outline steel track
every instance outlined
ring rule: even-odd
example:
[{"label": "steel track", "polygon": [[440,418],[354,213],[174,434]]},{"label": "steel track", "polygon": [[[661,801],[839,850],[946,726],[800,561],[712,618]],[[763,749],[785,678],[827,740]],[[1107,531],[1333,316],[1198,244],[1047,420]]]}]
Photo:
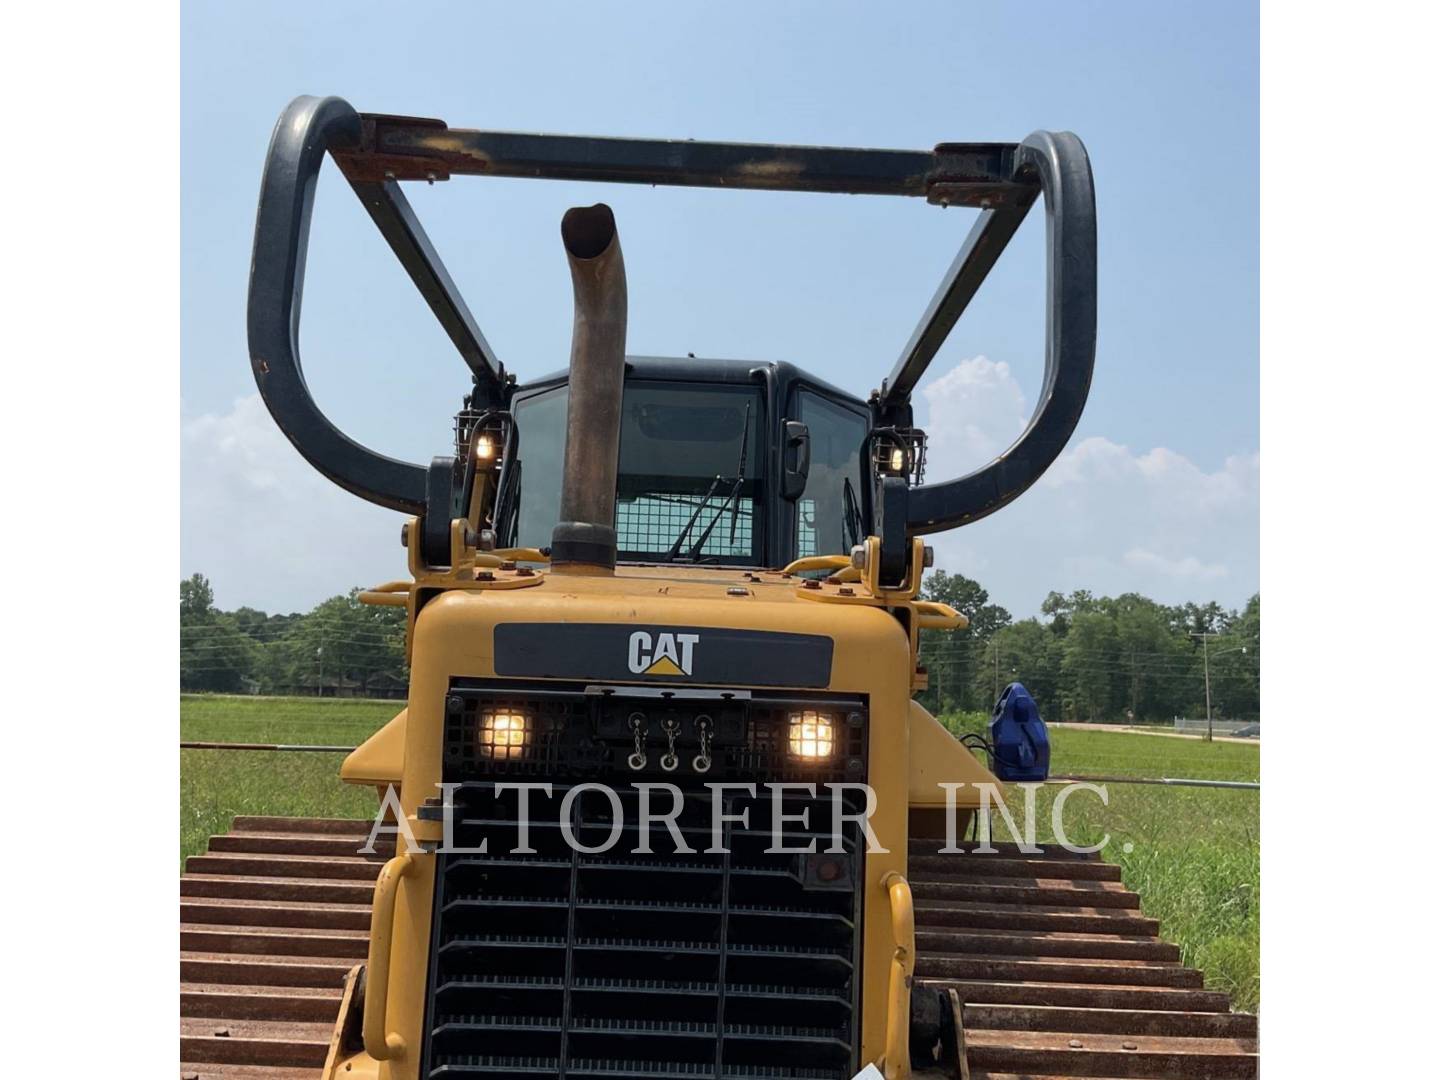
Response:
[{"label": "steel track", "polygon": [[[1139,896],[1125,888],[1117,865],[1055,849],[1032,856],[998,843],[999,854],[938,855],[939,841],[911,839],[909,868],[916,905],[917,979],[956,988],[962,1000],[971,1080],[1050,1080],[1065,1077],[1255,1077],[1257,1070],[1257,1017],[1231,1011],[1227,995],[1204,988],[1202,973],[1181,964],[1179,948],[1159,937],[1158,922],[1141,914]],[[366,957],[372,885],[385,858],[358,854],[369,821],[238,817],[229,833],[213,837],[206,853],[190,857],[181,880],[181,1076],[190,1080],[317,1080],[324,1061],[346,971]]]}]

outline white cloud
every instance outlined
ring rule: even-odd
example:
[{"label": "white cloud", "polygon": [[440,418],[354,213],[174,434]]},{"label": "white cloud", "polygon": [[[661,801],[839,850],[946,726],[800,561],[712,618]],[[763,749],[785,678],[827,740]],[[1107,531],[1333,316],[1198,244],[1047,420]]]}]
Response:
[{"label": "white cloud", "polygon": [[[1035,486],[1002,511],[972,525],[934,538],[938,565],[976,577],[998,601],[1020,616],[1035,613],[1047,590],[1085,588],[1097,593],[1142,592],[1164,602],[1211,598],[1236,607],[1258,588],[1259,454],[1233,454],[1218,468],[1209,472],[1178,452],[1161,446],[1140,452],[1102,436],[1091,436],[1072,444]],[[1030,408],[1007,366],[981,356],[964,361],[923,389],[930,415],[920,420],[931,433],[927,478],[941,481],[984,465],[1020,434]]]},{"label": "white cloud", "polygon": [[352,588],[405,576],[405,555],[398,542],[402,516],[359,500],[316,473],[283,437],[257,394],[237,399],[228,413],[202,415],[182,421],[181,536],[182,576],[201,571],[210,578],[220,607],[253,606],[272,612],[306,610],[319,601]]},{"label": "white cloud", "polygon": [[1023,428],[1027,415],[1024,395],[1005,362],[993,362],[983,355],[962,362],[924,388],[922,394],[929,408],[929,452],[933,457],[954,463],[967,472],[991,459],[1013,440]]}]

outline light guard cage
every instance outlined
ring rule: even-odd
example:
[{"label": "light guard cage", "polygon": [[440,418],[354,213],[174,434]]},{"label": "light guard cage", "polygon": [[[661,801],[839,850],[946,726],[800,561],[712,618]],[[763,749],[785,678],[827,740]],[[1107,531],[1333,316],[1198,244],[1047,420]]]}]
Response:
[{"label": "light guard cage", "polygon": [[881,542],[881,581],[897,583],[906,573],[907,538],[968,524],[1008,504],[1043,474],[1072,435],[1087,398],[1093,368],[1096,327],[1096,221],[1092,172],[1083,143],[1072,133],[1038,131],[1019,143],[945,143],[920,151],[566,136],[454,129],[439,120],[357,112],[341,98],[301,96],[283,111],[272,137],[262,181],[249,287],[248,336],[254,376],[266,405],[283,432],[312,466],[346,490],[377,504],[421,517],[422,552],[433,565],[449,562],[449,528],[457,500],[455,458],[437,456],[428,468],[381,455],[348,438],[322,413],[306,387],[297,344],[304,269],[316,182],[325,154],[330,154],[474,375],[473,408],[505,409],[516,384],[489,345],[401,190],[403,181],[436,181],[467,175],[919,197],[934,205],[974,207],[982,211],[889,374],[870,400],[874,426],[910,427],[912,391],[1037,198],[1043,196],[1047,224],[1045,376],[1035,411],[1014,443],[987,465],[959,478],[911,487],[903,477],[877,477],[874,490],[862,492]]}]

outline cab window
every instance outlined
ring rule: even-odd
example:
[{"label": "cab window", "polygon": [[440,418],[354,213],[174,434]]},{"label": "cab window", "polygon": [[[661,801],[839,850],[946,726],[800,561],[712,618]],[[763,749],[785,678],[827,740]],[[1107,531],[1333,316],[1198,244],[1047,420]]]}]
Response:
[{"label": "cab window", "polygon": [[868,428],[868,417],[807,389],[796,393],[797,418],[808,426],[811,460],[806,488],[796,503],[796,557],[822,554],[844,554],[864,539],[864,532],[861,515],[862,451]]},{"label": "cab window", "polygon": [[525,547],[548,547],[559,515],[568,406],[568,387],[563,386],[517,400],[514,406],[517,435],[518,466],[512,476],[517,513],[514,545]]},{"label": "cab window", "polygon": [[[622,410],[616,521],[619,559],[630,561],[680,561],[753,565],[762,562],[757,512],[763,497],[762,396],[758,387],[627,381]],[[567,406],[566,388],[554,389],[515,402],[519,461],[517,545],[547,546],[559,512]]]}]

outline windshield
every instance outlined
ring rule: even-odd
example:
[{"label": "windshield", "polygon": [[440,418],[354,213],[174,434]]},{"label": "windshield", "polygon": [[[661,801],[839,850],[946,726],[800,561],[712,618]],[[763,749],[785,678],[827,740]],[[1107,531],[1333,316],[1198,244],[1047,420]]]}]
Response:
[{"label": "windshield", "polygon": [[[631,561],[691,561],[756,565],[762,560],[755,513],[762,497],[762,398],[759,388],[650,382],[626,383],[622,416],[616,526],[620,559]],[[568,390],[562,387],[518,400],[515,405],[519,463],[518,512],[515,543],[519,546],[547,547],[558,518]]]}]

